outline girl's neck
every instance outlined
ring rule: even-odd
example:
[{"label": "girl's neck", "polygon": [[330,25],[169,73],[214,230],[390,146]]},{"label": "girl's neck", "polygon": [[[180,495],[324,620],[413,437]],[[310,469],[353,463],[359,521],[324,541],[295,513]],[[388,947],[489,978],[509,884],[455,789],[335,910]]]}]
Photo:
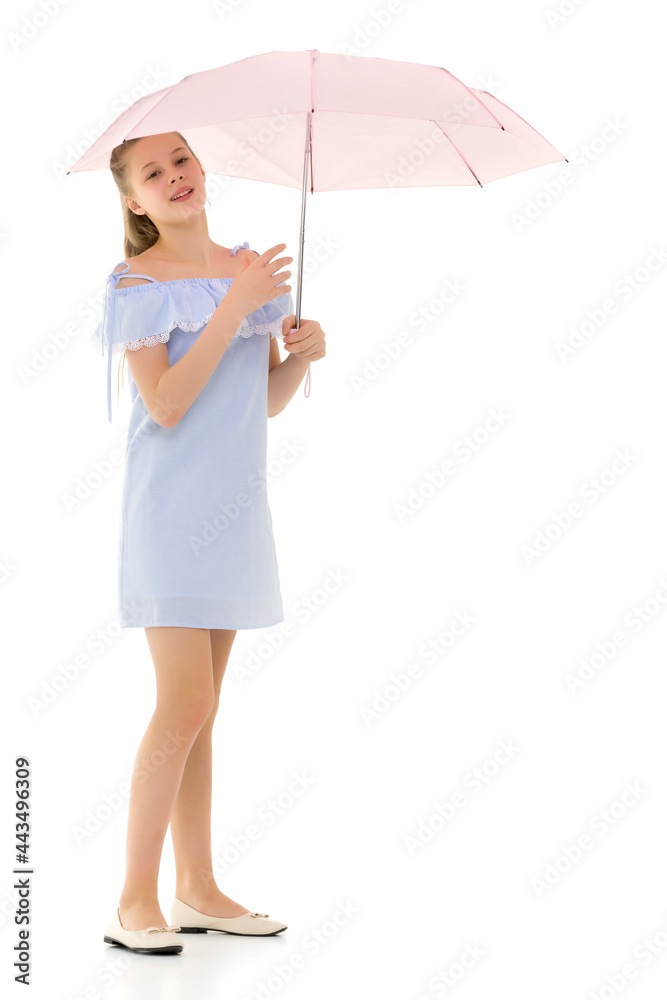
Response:
[{"label": "girl's neck", "polygon": [[177,226],[170,230],[160,233],[157,241],[150,249],[151,255],[167,263],[178,263],[186,267],[207,270],[212,267],[219,249],[209,236],[205,214],[203,213],[195,225],[187,228]]}]

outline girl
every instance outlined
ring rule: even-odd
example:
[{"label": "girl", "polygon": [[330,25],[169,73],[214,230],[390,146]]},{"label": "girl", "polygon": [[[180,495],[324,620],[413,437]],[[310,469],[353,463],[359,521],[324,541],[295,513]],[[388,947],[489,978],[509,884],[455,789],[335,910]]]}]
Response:
[{"label": "girl", "polygon": [[[108,277],[104,316],[93,337],[107,357],[107,401],[111,420],[111,354],[125,352],[130,372],[131,411],[127,441],[119,547],[118,578],[122,627],[143,627],[156,674],[156,706],[138,750],[131,781],[126,849],[126,876],[118,907],[105,928],[104,941],[146,953],[181,953],[183,932],[214,930],[251,935],[278,934],[286,924],[249,910],[220,891],[214,880],[211,849],[212,731],[225,669],[237,630],[269,626],[284,620],[265,476],[267,418],[281,412],[299,387],[310,362],[325,357],[325,336],[318,322],[306,319],[296,331],[288,271],[278,270],[294,258],[276,255],[287,247],[281,243],[260,254],[239,243],[231,249],[213,243],[208,234],[204,169],[181,133],[173,132],[127,140],[111,152],[110,168],[122,200],[125,260]],[[171,828],[176,867],[176,890],[168,925],[157,899],[158,868],[167,825]],[[289,356],[281,361],[276,338],[281,334]]]}]

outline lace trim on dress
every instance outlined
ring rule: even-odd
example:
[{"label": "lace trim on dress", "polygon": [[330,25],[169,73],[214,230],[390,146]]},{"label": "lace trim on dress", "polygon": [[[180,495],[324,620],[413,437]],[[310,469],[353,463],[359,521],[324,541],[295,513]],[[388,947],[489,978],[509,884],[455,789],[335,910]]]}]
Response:
[{"label": "lace trim on dress", "polygon": [[268,324],[259,324],[245,327],[241,326],[235,335],[235,337],[240,336],[247,338],[254,334],[263,335],[270,332],[279,324],[279,329],[282,329],[283,316],[281,318]]},{"label": "lace trim on dress", "polygon": [[[193,323],[177,320],[172,322],[164,332],[144,338],[138,338],[114,345],[114,352],[118,353],[127,349],[132,350],[137,350],[145,346],[154,346],[160,343],[166,343],[170,338],[171,330],[177,327],[187,332],[196,332],[209,322],[213,315],[212,311],[201,320]],[[268,324],[248,325],[241,325],[236,332],[233,339],[240,337],[247,338],[253,335],[265,335],[272,332],[275,328],[282,329],[282,317]]]},{"label": "lace trim on dress", "polygon": [[118,345],[124,349],[137,350],[145,346],[154,346],[159,343],[166,343],[169,339],[170,333],[166,332],[145,338],[140,338],[129,341],[124,345]]}]

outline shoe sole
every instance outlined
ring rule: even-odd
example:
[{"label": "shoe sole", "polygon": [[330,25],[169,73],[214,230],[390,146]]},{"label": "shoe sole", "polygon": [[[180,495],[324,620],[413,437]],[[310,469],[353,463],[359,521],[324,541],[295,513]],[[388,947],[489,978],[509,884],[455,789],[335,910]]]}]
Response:
[{"label": "shoe sole", "polygon": [[183,945],[174,945],[162,947],[150,948],[133,948],[109,936],[105,935],[104,942],[122,947],[128,950],[139,953],[150,954],[177,954],[181,953],[183,949]]},{"label": "shoe sole", "polygon": [[262,934],[250,934],[242,932],[237,932],[215,928],[186,927],[182,926],[176,933],[205,933],[210,932],[230,934],[237,936],[272,936],[281,932],[288,928],[285,927],[275,931]]}]

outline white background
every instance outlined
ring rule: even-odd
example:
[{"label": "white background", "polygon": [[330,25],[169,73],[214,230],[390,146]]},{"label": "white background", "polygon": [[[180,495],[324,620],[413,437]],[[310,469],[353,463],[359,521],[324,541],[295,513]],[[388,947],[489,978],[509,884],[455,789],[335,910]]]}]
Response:
[{"label": "white background", "polygon": [[[3,8],[3,137],[0,259],[3,281],[3,428],[2,609],[7,699],[2,761],[4,799],[0,901],[3,977],[13,977],[14,759],[23,753],[32,760],[32,997],[388,998],[574,1000],[663,997],[667,980],[664,673],[667,587],[665,516],[664,264],[665,260],[663,45],[648,3],[549,2],[269,3],[30,2]],[[483,186],[322,193],[308,196],[302,316],[321,322],[328,352],[269,428],[269,492],[289,637],[277,627],[239,632],[228,665],[214,737],[213,847],[229,861],[217,884],[235,900],[289,924],[278,937],[188,936],[183,956],[140,956],[103,944],[103,929],[123,886],[128,776],[154,702],[154,674],[143,629],[120,629],[115,616],[117,529],[123,463],[96,482],[95,469],[123,449],[129,408],[127,389],[111,426],[106,415],[105,363],[86,341],[101,314],[104,278],[123,257],[119,196],[108,171],[64,175],[97,130],[137,97],[194,73],[266,51],[312,49],[435,64],[508,104],[569,159]],[[219,192],[210,180],[209,233],[226,247],[246,240],[258,252],[283,241],[297,262],[301,190],[234,179]],[[398,511],[449,458],[458,470],[403,519]],[[173,854],[166,834],[159,898],[167,916],[173,893]],[[262,836],[233,858],[232,843],[254,822]],[[465,288],[452,305],[435,312],[447,281]],[[95,485],[73,510],[65,503],[81,479]],[[404,330],[412,339],[387,365],[388,347]],[[257,817],[278,798],[282,814],[271,826]],[[472,620],[462,635],[446,641],[456,615]],[[429,662],[421,647],[441,636],[441,654]],[[576,690],[567,684],[586,662],[594,664]],[[580,345],[564,358],[558,351],[578,330]],[[469,460],[457,450],[467,434],[476,444]],[[295,774],[308,776],[308,790],[292,795]],[[417,333],[413,316],[424,307],[431,320]],[[576,502],[581,515],[567,524],[561,519]]]}]

